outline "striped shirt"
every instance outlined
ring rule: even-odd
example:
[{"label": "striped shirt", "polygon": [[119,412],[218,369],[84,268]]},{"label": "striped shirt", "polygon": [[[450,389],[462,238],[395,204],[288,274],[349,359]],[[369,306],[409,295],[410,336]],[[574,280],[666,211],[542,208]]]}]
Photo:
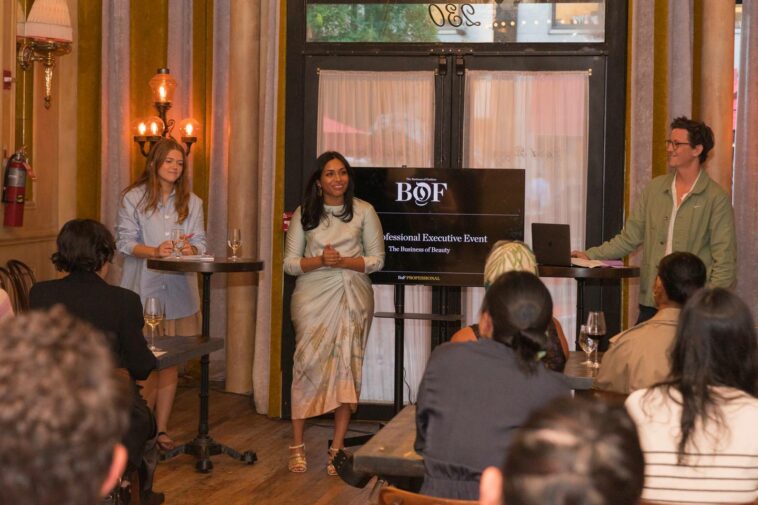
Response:
[{"label": "striped shirt", "polygon": [[699,421],[691,434],[686,457],[682,464],[677,464],[677,451],[680,434],[681,398],[678,391],[670,389],[673,400],[664,388],[642,389],[631,394],[626,401],[626,408],[636,423],[646,463],[643,499],[659,502],[682,503],[745,503],[758,499],[758,438],[755,431],[758,426],[758,399],[731,388],[718,387],[713,390],[728,398],[721,406],[724,423],[723,427],[711,421],[704,426]]}]

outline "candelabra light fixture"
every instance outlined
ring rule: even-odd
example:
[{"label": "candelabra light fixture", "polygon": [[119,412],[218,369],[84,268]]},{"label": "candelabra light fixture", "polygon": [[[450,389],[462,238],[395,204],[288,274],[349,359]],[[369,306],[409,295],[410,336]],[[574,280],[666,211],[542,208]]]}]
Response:
[{"label": "candelabra light fixture", "polygon": [[17,27],[18,51],[17,58],[20,68],[24,71],[30,68],[35,61],[41,62],[44,68],[44,74],[45,90],[44,103],[45,109],[51,106],[53,69],[55,65],[55,57],[67,54],[71,51],[73,38],[73,34],[68,7],[65,0],[36,0],[32,6],[27,19],[18,23]]},{"label": "candelabra light fixture", "polygon": [[[167,113],[172,105],[174,91],[177,84],[175,79],[171,76],[168,68],[159,68],[156,74],[150,79],[149,84],[152,94],[153,104],[159,115],[135,119],[132,124],[133,139],[139,146],[141,154],[146,157],[153,145],[161,139],[170,136],[175,124],[174,119],[167,119]],[[179,121],[180,140],[184,144],[186,155],[190,152],[192,144],[196,142],[200,127],[199,122],[192,118],[186,118]]]}]

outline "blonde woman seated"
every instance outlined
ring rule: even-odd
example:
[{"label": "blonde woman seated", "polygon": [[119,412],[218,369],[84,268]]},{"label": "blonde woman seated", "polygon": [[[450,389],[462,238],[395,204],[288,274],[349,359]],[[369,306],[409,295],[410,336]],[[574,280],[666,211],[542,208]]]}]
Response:
[{"label": "blonde woman seated", "polygon": [[[508,271],[526,271],[538,276],[538,267],[536,257],[527,245],[518,241],[497,241],[487,258],[484,269],[484,286],[487,290],[495,281],[499,277]],[[548,339],[546,353],[542,361],[547,368],[555,371],[562,372],[569,354],[569,348],[562,328],[558,320],[553,317],[548,326]],[[463,342],[481,339],[479,324],[474,324],[461,329],[453,335],[450,342]]]}]

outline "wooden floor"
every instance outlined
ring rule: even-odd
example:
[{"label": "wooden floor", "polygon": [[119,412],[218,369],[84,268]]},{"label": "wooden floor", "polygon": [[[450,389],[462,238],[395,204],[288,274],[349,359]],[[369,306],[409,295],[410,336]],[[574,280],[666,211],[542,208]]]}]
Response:
[{"label": "wooden floor", "polygon": [[[216,440],[240,451],[251,450],[257,452],[258,460],[254,465],[246,465],[225,455],[213,456],[214,469],[208,474],[196,473],[193,456],[183,455],[158,465],[154,490],[166,493],[166,504],[196,505],[278,504],[317,505],[366,505],[373,485],[373,480],[363,489],[354,488],[341,481],[339,477],[326,476],[327,442],[331,434],[331,421],[319,419],[306,425],[305,438],[309,468],[305,474],[294,474],[287,471],[287,445],[291,443],[291,429],[288,421],[271,419],[255,413],[248,396],[225,393],[213,388],[210,397],[210,434]],[[179,386],[169,431],[177,443],[191,439],[197,433],[198,415],[198,387]],[[351,429],[375,431],[376,425],[368,423],[351,423]]]}]

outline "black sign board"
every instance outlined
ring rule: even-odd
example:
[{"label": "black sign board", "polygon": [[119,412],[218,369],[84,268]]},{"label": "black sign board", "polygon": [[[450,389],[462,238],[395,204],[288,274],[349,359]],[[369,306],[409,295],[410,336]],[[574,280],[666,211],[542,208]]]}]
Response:
[{"label": "black sign board", "polygon": [[499,240],[523,240],[525,178],[524,169],[465,169],[455,170],[419,168],[373,168],[355,167],[356,196],[372,204],[380,217],[384,233],[386,260],[383,270],[371,275],[374,284],[414,284],[456,286],[483,286],[483,264],[493,244]]}]

